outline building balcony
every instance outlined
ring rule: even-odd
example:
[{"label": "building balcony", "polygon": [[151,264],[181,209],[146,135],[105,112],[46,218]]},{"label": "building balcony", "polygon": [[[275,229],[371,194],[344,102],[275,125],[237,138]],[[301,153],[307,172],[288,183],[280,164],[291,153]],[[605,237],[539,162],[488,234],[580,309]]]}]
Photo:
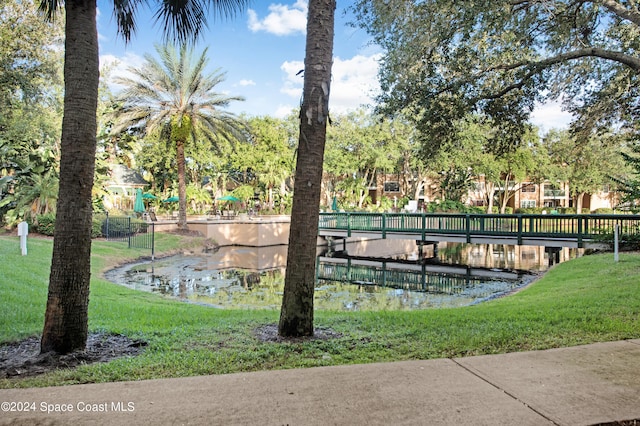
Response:
[{"label": "building balcony", "polygon": [[544,193],[544,197],[547,198],[564,198],[566,194],[566,190],[556,190],[552,189],[546,190],[545,188]]}]

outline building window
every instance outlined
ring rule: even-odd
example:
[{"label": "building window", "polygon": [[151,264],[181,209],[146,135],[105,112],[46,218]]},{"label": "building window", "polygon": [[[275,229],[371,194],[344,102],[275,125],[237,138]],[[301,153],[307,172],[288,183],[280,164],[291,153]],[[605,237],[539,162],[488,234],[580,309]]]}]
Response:
[{"label": "building window", "polygon": [[399,182],[395,181],[388,181],[384,183],[384,192],[400,192],[400,189]]},{"label": "building window", "polygon": [[610,186],[608,184],[604,184],[606,185],[603,185],[602,192],[605,193],[609,193],[610,191]]},{"label": "building window", "polygon": [[520,207],[523,208],[535,208],[536,206],[536,200],[521,200]]},{"label": "building window", "polygon": [[530,183],[526,183],[528,184],[523,184],[521,191],[523,193],[535,193],[536,189],[535,190],[535,185]]}]

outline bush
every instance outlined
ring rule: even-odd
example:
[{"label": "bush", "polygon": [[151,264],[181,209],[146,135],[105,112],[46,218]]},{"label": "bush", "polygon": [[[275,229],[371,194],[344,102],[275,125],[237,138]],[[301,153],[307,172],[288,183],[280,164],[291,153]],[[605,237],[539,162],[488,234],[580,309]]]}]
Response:
[{"label": "bush", "polygon": [[559,207],[555,210],[557,210],[559,214],[576,214],[576,209],[572,207]]},{"label": "bush", "polygon": [[[49,214],[39,215],[36,218],[36,224],[31,225],[35,230],[37,232],[43,235],[52,236],[54,235],[55,221],[55,213],[47,213]],[[103,236],[101,230],[103,222],[107,215],[99,214],[92,217],[91,238],[98,238]]]},{"label": "bush", "polygon": [[92,238],[98,238],[103,237],[102,228],[102,224],[106,218],[106,215],[102,214],[94,214],[92,218],[92,222],[91,235]]},{"label": "bush", "polygon": [[450,200],[446,200],[439,203],[432,202],[427,204],[425,207],[425,211],[431,213],[461,213],[480,214],[485,213],[485,208],[477,206],[469,206],[461,202],[457,201]]},{"label": "bush", "polygon": [[54,235],[55,221],[55,213],[49,213],[45,214],[36,216],[36,221],[35,230],[39,233],[43,235],[52,236]]},{"label": "bush", "polygon": [[615,213],[613,209],[609,208],[598,208],[593,211],[594,214],[613,214]]},{"label": "bush", "polygon": [[533,208],[520,208],[516,209],[516,213],[521,214],[542,214],[543,211],[548,211],[548,208],[540,207],[537,207]]}]

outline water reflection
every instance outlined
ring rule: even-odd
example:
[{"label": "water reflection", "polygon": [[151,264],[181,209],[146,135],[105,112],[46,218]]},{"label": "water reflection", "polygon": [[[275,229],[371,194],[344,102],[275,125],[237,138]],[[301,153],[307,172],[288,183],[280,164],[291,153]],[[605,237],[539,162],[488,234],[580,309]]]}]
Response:
[{"label": "water reflection", "polygon": [[[536,247],[447,244],[417,246],[415,241],[391,240],[369,240],[363,242],[342,244],[339,250],[319,250],[318,255],[315,307],[322,310],[394,310],[460,306],[468,305],[495,297],[530,282],[536,275],[526,271],[538,272],[547,269],[549,259],[563,261],[580,254],[565,248],[558,253]],[[154,292],[192,302],[223,308],[252,309],[279,309],[283,291],[287,246],[256,247],[222,247],[213,251],[195,255],[181,255],[159,260],[134,264],[110,271],[105,275],[109,280],[135,289]]]}]

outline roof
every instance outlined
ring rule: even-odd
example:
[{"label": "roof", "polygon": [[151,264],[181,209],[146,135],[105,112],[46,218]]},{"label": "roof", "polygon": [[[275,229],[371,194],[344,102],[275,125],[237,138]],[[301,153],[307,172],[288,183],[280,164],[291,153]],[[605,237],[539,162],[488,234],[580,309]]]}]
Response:
[{"label": "roof", "polygon": [[150,184],[137,172],[122,164],[114,164],[110,166],[110,179],[109,186],[134,187],[142,187]]}]

